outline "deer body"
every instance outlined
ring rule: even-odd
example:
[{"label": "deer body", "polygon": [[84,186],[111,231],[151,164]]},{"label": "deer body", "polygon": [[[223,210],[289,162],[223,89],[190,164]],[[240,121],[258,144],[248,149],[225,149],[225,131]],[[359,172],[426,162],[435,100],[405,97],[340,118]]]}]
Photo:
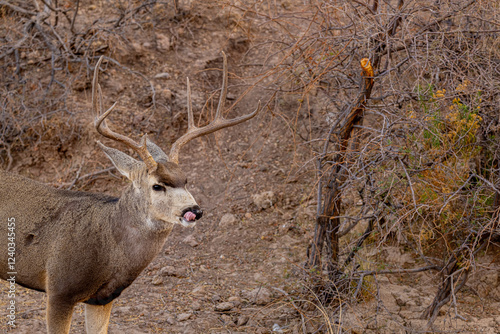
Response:
[{"label": "deer body", "polygon": [[[121,198],[98,194],[54,189],[32,180],[16,175],[0,171],[0,183],[3,189],[0,193],[0,221],[5,222],[11,217],[15,218],[16,248],[16,283],[40,291],[57,291],[61,294],[71,296],[71,303],[84,302],[91,298],[90,303],[105,303],[115,293],[129,285],[160,250],[174,225],[170,223],[154,226],[146,224],[147,219],[146,204],[131,185],[125,190]],[[7,253],[2,251],[0,261],[0,278],[8,279]],[[0,238],[0,249],[7,249],[7,238]],[[0,224],[0,233],[7,235],[7,224]]]},{"label": "deer body", "polygon": [[[90,309],[111,309],[111,303],[124,289],[130,285],[159,252],[177,220],[186,209],[197,212],[196,202],[184,188],[185,183],[178,184],[179,189],[171,184],[171,191],[184,193],[183,201],[177,203],[161,203],[169,206],[163,212],[172,213],[173,221],[161,220],[151,216],[152,199],[134,183],[125,190],[120,198],[99,194],[54,189],[32,180],[0,170],[0,183],[2,187],[0,194],[0,221],[5,222],[15,218],[16,249],[15,282],[23,286],[48,293],[49,297],[47,314],[54,314],[49,320],[49,333],[66,333],[69,329],[73,307],[79,302],[87,303],[87,314]],[[7,266],[7,252],[0,252],[0,277],[7,280],[11,271]],[[95,316],[100,316],[108,324],[109,314],[103,316],[101,312],[94,312],[94,319],[87,318],[87,327],[96,323]],[[0,238],[0,249],[7,250],[7,238]],[[8,229],[6,224],[1,224],[0,233],[7,237]],[[147,180],[151,178],[144,170],[138,180]],[[105,331],[89,331],[89,333],[105,333]],[[180,196],[173,196],[177,201]]]},{"label": "deer body", "polygon": [[[98,74],[102,56],[95,67],[92,94],[92,108],[95,115],[94,125],[97,131],[104,136],[124,144],[133,150],[141,157],[142,161],[137,160],[122,152],[97,142],[119,172],[131,181],[130,185],[124,190],[120,198],[99,194],[55,189],[21,176],[8,173],[0,170],[0,278],[5,279],[15,278],[15,282],[26,287],[47,293],[47,327],[49,334],[69,334],[73,309],[78,302],[86,303],[85,313],[86,331],[90,334],[106,334],[113,300],[130,285],[161,250],[174,225],[193,226],[203,213],[186,187],[187,179],[178,162],[179,149],[186,143],[195,138],[245,121],[255,116],[260,111],[260,106],[252,113],[227,121],[222,116],[221,109],[227,93],[227,62],[224,54],[224,72],[221,94],[214,121],[201,129],[194,125],[188,79],[188,131],[173,144],[168,155],[144,135],[140,143],[112,131],[106,124],[106,118],[114,107],[102,112],[102,96],[98,82]],[[14,271],[8,264],[9,224],[15,219],[15,262]]]}]

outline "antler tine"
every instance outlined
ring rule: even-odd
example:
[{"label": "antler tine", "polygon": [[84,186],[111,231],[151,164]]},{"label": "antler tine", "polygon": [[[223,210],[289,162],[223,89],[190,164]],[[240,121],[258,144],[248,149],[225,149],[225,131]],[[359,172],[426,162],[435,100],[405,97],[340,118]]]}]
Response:
[{"label": "antler tine", "polygon": [[[113,140],[124,144],[135,151],[139,155],[146,165],[149,172],[155,171],[157,167],[157,164],[147,149],[146,138],[147,140],[147,134],[143,136],[140,145],[133,140],[123,135],[113,132],[108,126],[106,122],[106,118],[114,109],[117,103],[116,101],[106,112],[102,113],[102,107],[103,103],[101,87],[98,82],[99,69],[104,56],[101,56],[98,61],[95,68],[92,84],[92,111],[94,115],[94,125],[97,131],[102,135]],[[99,108],[97,108],[98,102],[96,96],[99,95]]]},{"label": "antler tine", "polygon": [[178,163],[178,157],[181,147],[191,140],[204,135],[212,133],[224,128],[234,126],[241,123],[246,121],[256,116],[261,108],[261,101],[259,100],[257,108],[253,112],[249,114],[232,119],[228,120],[219,118],[213,121],[208,125],[204,127],[200,128],[195,127],[187,132],[182,136],[178,139],[175,142],[172,146],[169,155],[169,160],[173,162]]},{"label": "antler tine", "polygon": [[227,94],[228,73],[227,66],[227,59],[226,55],[222,50],[223,60],[223,79],[219,101],[216,112],[215,119],[216,121],[220,118],[222,118],[221,111],[225,103]]},{"label": "antler tine", "polygon": [[191,95],[189,83],[189,80],[187,81],[188,85],[187,90],[188,108],[188,131],[182,136],[175,141],[171,148],[169,155],[169,160],[178,164],[178,157],[181,147],[191,140],[204,135],[209,134],[224,128],[233,126],[246,121],[256,116],[260,110],[261,101],[259,101],[257,108],[252,113],[232,119],[227,120],[222,117],[222,108],[225,102],[227,91],[227,61],[226,56],[223,52],[223,81],[221,89],[221,93],[214,121],[203,127],[199,128],[194,125],[191,102]]},{"label": "antler tine", "polygon": [[194,119],[192,109],[192,104],[191,95],[190,82],[188,76],[187,78],[187,97],[188,101],[187,102],[188,122],[188,131],[193,128],[197,128],[196,127],[194,124]]}]

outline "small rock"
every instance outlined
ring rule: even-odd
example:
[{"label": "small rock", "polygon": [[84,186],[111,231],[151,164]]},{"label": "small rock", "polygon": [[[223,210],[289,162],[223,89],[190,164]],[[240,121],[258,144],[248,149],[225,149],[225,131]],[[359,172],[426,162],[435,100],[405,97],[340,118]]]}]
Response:
[{"label": "small rock", "polygon": [[134,115],[133,122],[135,124],[137,124],[143,121],[144,119],[144,115],[136,115],[135,117]]},{"label": "small rock", "polygon": [[243,326],[249,321],[249,317],[245,315],[240,315],[237,320],[237,326]]},{"label": "small rock", "polygon": [[244,290],[241,292],[243,298],[248,300],[249,301],[258,305],[266,305],[270,303],[271,301],[272,294],[271,293],[267,288],[261,287],[262,288],[257,288],[250,291]]},{"label": "small rock", "polygon": [[107,84],[109,89],[112,93],[117,94],[121,94],[125,89],[124,85],[123,84],[120,80],[108,80]]},{"label": "small rock", "polygon": [[215,307],[215,311],[220,312],[225,312],[230,311],[234,307],[233,303],[229,302],[224,302],[217,304]]},{"label": "small rock", "polygon": [[170,325],[174,325],[175,323],[175,319],[172,315],[168,315],[166,318],[166,322]]},{"label": "small rock", "polygon": [[273,205],[274,201],[275,195],[272,191],[267,191],[259,194],[256,194],[252,195],[252,200],[259,210],[263,210],[269,208]]},{"label": "small rock", "polygon": [[177,320],[180,322],[185,321],[191,318],[192,317],[192,313],[182,313],[177,316]]},{"label": "small rock", "polygon": [[402,299],[400,298],[396,298],[396,304],[401,307],[406,306],[406,302]]},{"label": "small rock", "polygon": [[226,227],[234,225],[237,221],[237,219],[235,215],[229,213],[224,215],[223,215],[219,223],[219,227],[220,226]]},{"label": "small rock", "polygon": [[251,213],[247,212],[246,214],[245,212],[245,218],[250,219],[252,217]]},{"label": "small rock", "polygon": [[154,285],[159,285],[163,284],[163,277],[159,275],[155,275],[157,276],[154,276],[151,283]]},{"label": "small rock", "polygon": [[166,72],[161,72],[163,73],[159,73],[154,76],[155,79],[168,79],[172,76],[170,74]]},{"label": "small rock", "polygon": [[206,286],[204,285],[200,285],[196,287],[195,287],[191,292],[192,295],[197,296],[205,296],[206,294],[205,290]]},{"label": "small rock", "polygon": [[236,296],[233,296],[228,299],[228,302],[232,303],[236,308],[242,305],[240,304],[242,303],[240,297]]},{"label": "small rock", "polygon": [[189,235],[182,241],[185,243],[191,246],[192,247],[197,247],[199,244],[195,237],[193,235]]},{"label": "small rock", "polygon": [[221,315],[221,317],[222,321],[226,324],[234,324],[234,323],[231,316],[227,315],[228,314],[225,314]]},{"label": "small rock", "polygon": [[199,303],[195,301],[191,304],[191,309],[194,311],[198,311],[202,308],[201,307],[200,303]]},{"label": "small rock", "polygon": [[172,100],[173,96],[173,94],[171,90],[169,89],[161,89],[160,92],[162,97],[166,99],[168,101]]},{"label": "small rock", "polygon": [[163,34],[157,34],[157,44],[159,51],[169,51],[171,46],[170,38],[167,36]]},{"label": "small rock", "polygon": [[276,323],[274,325],[273,323],[272,332],[279,333],[283,333],[283,329]]},{"label": "small rock", "polygon": [[179,268],[178,268],[171,266],[166,266],[161,269],[160,270],[158,274],[165,277],[165,276],[184,277],[185,275],[183,271]]}]

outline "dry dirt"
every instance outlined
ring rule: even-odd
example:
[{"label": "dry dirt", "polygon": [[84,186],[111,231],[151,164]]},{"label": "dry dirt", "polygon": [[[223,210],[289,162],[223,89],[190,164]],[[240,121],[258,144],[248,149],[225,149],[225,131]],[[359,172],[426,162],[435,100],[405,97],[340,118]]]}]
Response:
[{"label": "dry dirt", "polygon": [[[205,212],[203,219],[193,229],[176,226],[161,252],[134,283],[114,302],[109,333],[314,333],[339,332],[338,327],[326,320],[320,309],[293,300],[302,299],[307,288],[302,282],[301,267],[305,260],[307,247],[312,237],[315,211],[314,173],[311,165],[295,173],[312,156],[297,141],[289,127],[277,111],[267,108],[257,118],[247,123],[190,143],[183,151],[179,161],[189,176],[189,189]],[[230,10],[193,1],[186,7],[191,18],[186,25],[178,24],[175,35],[181,38],[174,41],[171,29],[156,28],[156,37],[164,44],[154,47],[148,35],[137,36],[114,55],[119,61],[150,78],[165,72],[164,78],[152,79],[157,89],[157,110],[151,110],[147,86],[123,71],[110,69],[101,78],[108,105],[120,97],[112,125],[121,132],[136,136],[147,131],[157,143],[166,148],[173,139],[181,134],[185,125],[185,76],[192,77],[194,110],[201,110],[206,99],[219,86],[221,63],[220,51],[228,53],[230,72],[248,77],[253,74],[249,59],[265,56],[249,46],[273,33],[271,29],[252,27],[252,40],[247,39],[242,30],[236,29],[237,15]],[[437,277],[427,272],[411,276],[379,276],[372,282],[371,297],[368,292],[362,301],[345,306],[340,321],[346,333],[419,333],[426,324],[418,316],[431,301],[436,290]],[[72,100],[78,113],[77,124],[87,130],[85,135],[69,143],[64,151],[48,145],[37,152],[18,152],[13,168],[15,172],[55,185],[72,182],[72,178],[81,167],[81,175],[111,166],[94,142],[97,138],[90,123],[88,90],[75,90]],[[458,311],[444,307],[434,330],[468,333],[500,333],[500,298],[498,254],[492,250],[481,258],[476,275],[469,280],[468,288],[458,294]],[[0,332],[45,333],[45,295],[18,287],[17,304],[17,328],[10,331],[2,312]],[[76,183],[74,188],[118,195],[126,182],[114,172]],[[397,246],[381,249],[368,249],[365,254],[383,260],[387,266],[409,266],[416,261]],[[238,115],[254,110],[260,93],[256,91],[248,95],[230,115]],[[83,307],[79,305],[73,316],[72,333],[84,333]],[[294,99],[285,96],[280,99],[278,108],[294,110]],[[245,89],[232,83],[227,106]],[[6,298],[1,298],[1,312],[6,310]],[[84,8],[81,15],[95,15]],[[324,308],[325,312],[332,314],[332,308]],[[5,292],[8,286],[2,281],[2,288]]]}]

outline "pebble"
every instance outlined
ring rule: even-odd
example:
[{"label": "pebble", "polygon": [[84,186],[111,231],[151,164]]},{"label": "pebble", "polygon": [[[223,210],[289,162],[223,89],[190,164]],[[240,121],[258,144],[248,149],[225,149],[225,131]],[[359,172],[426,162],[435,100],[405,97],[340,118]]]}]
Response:
[{"label": "pebble", "polygon": [[175,323],[175,319],[172,315],[168,315],[166,318],[166,322],[170,325],[174,325]]},{"label": "pebble", "polygon": [[161,269],[160,270],[158,274],[162,276],[166,276],[183,277],[185,276],[184,271],[179,268],[178,268],[171,266],[166,266]]},{"label": "pebble", "polygon": [[254,204],[256,205],[258,209],[263,210],[270,208],[273,204],[275,200],[275,196],[274,192],[270,191],[266,191],[259,194],[256,194],[252,195],[252,199]]},{"label": "pebble", "polygon": [[177,316],[177,320],[180,322],[185,321],[191,318],[192,317],[192,313],[182,313]]},{"label": "pebble", "polygon": [[274,325],[273,323],[272,332],[279,333],[284,333],[282,328],[276,323]]},{"label": "pebble", "polygon": [[191,305],[191,309],[194,311],[198,311],[202,308],[201,307],[200,303],[199,303],[195,301],[195,303],[194,301]]},{"label": "pebble", "polygon": [[241,293],[242,297],[252,303],[254,303],[258,305],[266,305],[270,303],[272,295],[270,291],[266,288],[264,287],[260,287],[262,288],[257,288],[250,291],[244,289]]},{"label": "pebble", "polygon": [[219,223],[219,226],[225,227],[234,225],[237,221],[237,219],[235,215],[229,213],[224,215],[223,215]]},{"label": "pebble", "polygon": [[224,314],[220,316],[222,317],[221,318],[225,324],[234,324],[234,323],[231,316],[227,315],[228,314]]},{"label": "pebble", "polygon": [[240,315],[237,320],[237,326],[244,326],[249,321],[249,317],[245,315]]},{"label": "pebble", "polygon": [[229,302],[224,302],[217,304],[215,307],[215,311],[220,312],[225,312],[230,311],[234,307],[233,303]]},{"label": "pebble", "polygon": [[163,284],[164,280],[163,282],[163,277],[159,275],[155,275],[157,276],[154,276],[151,283],[154,285],[159,285]]},{"label": "pebble", "polygon": [[233,296],[228,299],[228,302],[232,303],[236,308],[240,306],[241,306],[241,298],[237,296]]},{"label": "pebble", "polygon": [[192,235],[190,235],[185,238],[184,238],[183,242],[187,244],[192,247],[197,247],[199,244],[195,237]]},{"label": "pebble", "polygon": [[154,76],[155,79],[168,79],[172,76],[169,73],[165,72],[161,73],[159,73]]},{"label": "pebble", "polygon": [[157,44],[159,51],[169,51],[171,47],[171,45],[170,38],[167,36],[163,34],[159,34],[159,33],[156,35],[157,39]]}]

